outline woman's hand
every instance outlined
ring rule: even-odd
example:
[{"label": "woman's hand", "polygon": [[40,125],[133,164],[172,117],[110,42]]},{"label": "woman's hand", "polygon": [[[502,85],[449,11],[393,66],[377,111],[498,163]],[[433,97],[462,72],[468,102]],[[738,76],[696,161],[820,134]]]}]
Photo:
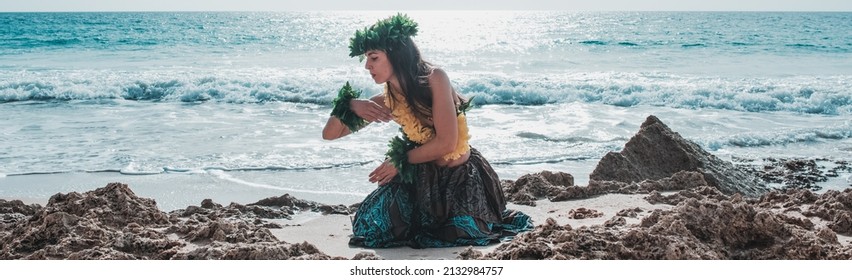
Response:
[{"label": "woman's hand", "polygon": [[373,183],[378,183],[379,185],[383,185],[389,182],[397,175],[398,171],[394,165],[389,160],[385,160],[382,164],[369,174],[370,178],[369,181]]},{"label": "woman's hand", "polygon": [[387,122],[393,119],[390,111],[383,106],[377,103],[372,100],[366,99],[356,99],[350,101],[350,108],[355,114],[364,119],[370,122]]}]

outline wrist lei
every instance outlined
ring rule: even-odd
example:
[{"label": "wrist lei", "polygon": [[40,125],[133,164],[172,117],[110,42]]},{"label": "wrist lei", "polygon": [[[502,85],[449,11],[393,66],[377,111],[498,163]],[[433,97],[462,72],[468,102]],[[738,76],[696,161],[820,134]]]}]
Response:
[{"label": "wrist lei", "polygon": [[337,97],[333,101],[333,108],[330,115],[338,118],[342,123],[348,127],[351,132],[355,132],[366,125],[367,121],[360,117],[351,110],[350,103],[353,99],[357,99],[361,93],[360,91],[354,91],[348,81],[340,90]]},{"label": "wrist lei", "polygon": [[417,172],[417,165],[409,163],[407,152],[419,145],[409,140],[404,134],[402,137],[396,136],[390,141],[388,145],[390,149],[386,154],[389,160],[394,166],[397,169],[398,175],[403,183],[410,184],[415,183]]}]

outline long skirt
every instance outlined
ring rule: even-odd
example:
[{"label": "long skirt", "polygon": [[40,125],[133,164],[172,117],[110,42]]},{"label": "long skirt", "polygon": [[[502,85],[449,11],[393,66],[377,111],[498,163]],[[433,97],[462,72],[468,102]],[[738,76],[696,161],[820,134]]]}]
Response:
[{"label": "long skirt", "polygon": [[520,232],[532,229],[533,225],[530,217],[519,211],[507,210],[505,198],[498,177],[490,165],[477,150],[471,148],[470,159],[464,164],[453,167],[442,167],[430,163],[418,165],[418,178],[414,184],[405,184],[394,178],[391,182],[380,186],[364,199],[353,218],[353,236],[350,240],[350,245],[377,248],[403,246],[407,245],[415,248],[475,245],[484,245],[510,238]]}]

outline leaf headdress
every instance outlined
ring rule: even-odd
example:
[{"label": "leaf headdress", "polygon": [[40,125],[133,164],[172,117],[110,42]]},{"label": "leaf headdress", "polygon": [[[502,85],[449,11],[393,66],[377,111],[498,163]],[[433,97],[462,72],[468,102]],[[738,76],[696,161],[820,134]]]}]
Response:
[{"label": "leaf headdress", "polygon": [[399,13],[397,15],[381,20],[371,26],[355,32],[354,37],[350,38],[350,43],[349,47],[350,51],[349,57],[358,56],[360,60],[363,60],[365,52],[371,50],[391,50],[396,46],[400,44],[404,44],[404,40],[416,35],[418,25],[406,15]]}]

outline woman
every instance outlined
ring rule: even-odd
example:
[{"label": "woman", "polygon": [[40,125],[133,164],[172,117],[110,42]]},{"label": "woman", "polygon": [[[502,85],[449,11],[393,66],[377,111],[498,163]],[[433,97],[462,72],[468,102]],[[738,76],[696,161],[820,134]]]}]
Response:
[{"label": "woman", "polygon": [[419,50],[411,39],[417,33],[417,24],[404,15],[398,14],[357,32],[350,40],[350,55],[367,59],[365,67],[377,84],[384,84],[384,93],[365,100],[359,98],[347,83],[334,103],[335,107],[323,131],[323,139],[332,140],[345,136],[372,122],[383,122],[393,120],[400,124],[404,136],[393,138],[387,159],[369,175],[369,180],[380,186],[361,203],[353,221],[353,237],[349,244],[370,247],[387,247],[407,245],[417,248],[468,245],[485,245],[533,227],[529,217],[520,212],[507,210],[499,179],[490,165],[477,150],[470,147],[465,112],[470,103],[453,90],[446,72],[422,60]]}]

